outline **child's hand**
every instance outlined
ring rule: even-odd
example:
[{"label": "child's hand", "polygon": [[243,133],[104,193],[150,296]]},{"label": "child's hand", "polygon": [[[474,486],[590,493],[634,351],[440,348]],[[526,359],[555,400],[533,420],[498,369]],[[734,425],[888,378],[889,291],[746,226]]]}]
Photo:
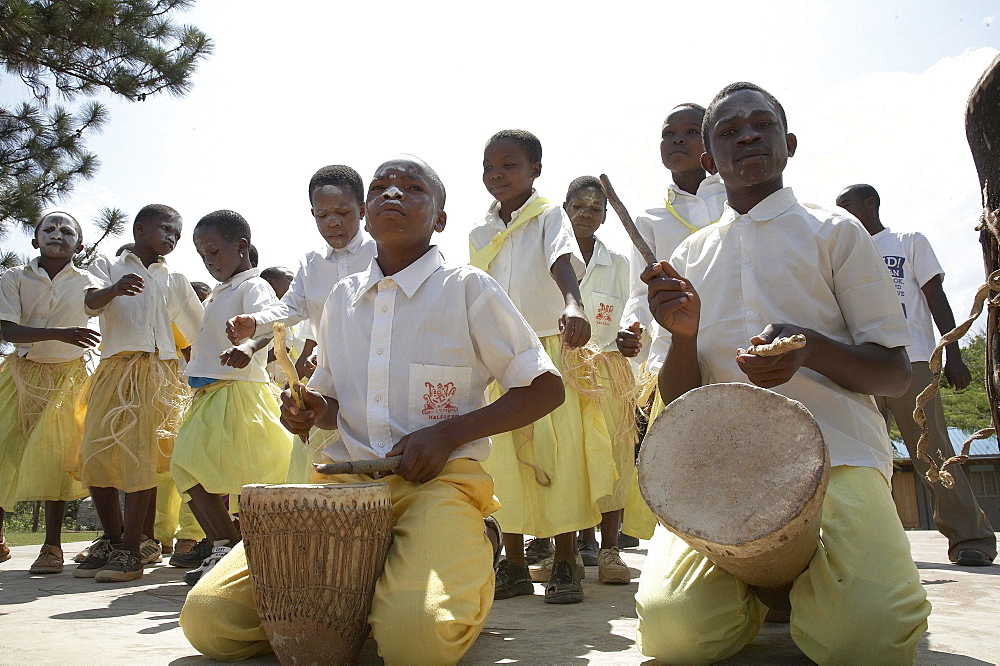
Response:
[{"label": "child's hand", "polygon": [[281,394],[280,421],[287,430],[297,435],[307,435],[314,424],[326,414],[328,405],[323,395],[302,385],[300,389],[306,408],[301,410],[296,404],[290,389],[286,388]]},{"label": "child's hand", "polygon": [[238,368],[244,368],[248,366],[252,358],[253,352],[246,343],[229,348],[219,355],[220,365]]},{"label": "child's hand", "polygon": [[114,296],[126,296],[135,295],[141,293],[144,287],[144,280],[138,275],[131,273],[125,275],[112,286],[112,292]]},{"label": "child's hand", "polygon": [[66,328],[53,329],[58,333],[53,339],[69,344],[84,348],[95,347],[100,341],[100,333],[84,327],[70,327]]},{"label": "child's hand", "polygon": [[254,335],[256,328],[256,323],[252,316],[246,315],[239,315],[228,320],[226,324],[226,330],[227,336],[232,344],[237,345]]},{"label": "child's hand", "polygon": [[567,305],[559,321],[559,329],[562,335],[562,342],[566,347],[575,348],[584,346],[589,340],[591,335],[590,323],[583,308],[575,304]]},{"label": "child's hand", "polygon": [[[772,388],[788,382],[806,361],[810,352],[814,348],[811,344],[799,349],[792,350],[776,356],[759,356],[748,354],[742,349],[738,350],[736,360],[740,368],[752,383],[763,388]],[[779,338],[802,334],[808,339],[816,336],[815,331],[787,324],[768,324],[762,333],[750,339],[750,345],[768,344]]]},{"label": "child's hand", "polygon": [[700,318],[700,299],[697,293],[687,280],[678,274],[676,270],[666,261],[661,261],[644,269],[640,277],[648,286],[648,301],[650,310],[657,323],[673,335],[685,337],[693,337],[697,335]]},{"label": "child's hand", "polygon": [[956,391],[961,391],[968,387],[971,382],[971,374],[960,355],[956,355],[948,354],[944,369],[944,373],[949,385]]},{"label": "child's hand", "polygon": [[455,447],[450,445],[448,441],[432,426],[406,435],[387,453],[385,457],[402,456],[402,461],[395,473],[408,481],[415,483],[425,483],[436,477],[441,471]]},{"label": "child's hand", "polygon": [[302,353],[296,361],[295,365],[296,371],[300,379],[311,377],[316,368],[316,355],[312,354],[306,355]]},{"label": "child's hand", "polygon": [[618,333],[616,339],[616,344],[620,353],[626,357],[634,357],[638,355],[642,347],[641,339],[642,327],[640,323],[636,321],[628,328],[621,329]]}]

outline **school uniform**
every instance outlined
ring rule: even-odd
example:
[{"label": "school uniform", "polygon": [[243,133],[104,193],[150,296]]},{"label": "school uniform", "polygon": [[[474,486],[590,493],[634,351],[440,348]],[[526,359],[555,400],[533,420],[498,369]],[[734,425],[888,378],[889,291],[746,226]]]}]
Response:
[{"label": "school uniform", "polygon": [[[74,407],[86,376],[85,360],[86,349],[58,341],[48,340],[32,343],[14,343],[15,350],[0,365],[0,508],[12,511],[19,500],[73,500],[86,496],[87,492],[71,474],[78,451],[83,414]],[[26,265],[6,271],[0,278],[0,319],[32,328],[87,327],[90,321],[83,308],[83,297],[90,278],[70,263],[51,280],[36,258]]]},{"label": "school uniform", "polygon": [[[366,272],[349,277],[333,287],[319,331],[318,366],[310,387],[339,402],[338,427],[342,437],[323,452],[334,461],[384,457],[404,435],[486,406],[485,387],[494,380],[506,389],[528,386],[538,375],[555,370],[533,333],[498,285],[480,270],[446,264],[435,246],[422,257],[395,275],[385,277],[374,260]],[[480,439],[456,448],[438,477],[424,484],[410,483],[395,475],[386,479],[393,502],[394,540],[376,588],[369,620],[381,657],[387,662],[455,663],[475,641],[492,605],[494,582],[491,547],[484,531],[483,518],[496,510],[492,481],[480,465],[490,452],[490,439]],[[255,610],[244,550],[238,545],[189,594],[179,621],[192,645],[207,656],[222,659],[240,659],[270,651]],[[371,480],[361,476],[319,477],[327,481]]]},{"label": "school uniform", "polygon": [[88,310],[88,314],[99,315],[102,338],[100,363],[84,389],[81,400],[87,409],[80,459],[82,481],[86,486],[116,488],[130,493],[155,488],[158,474],[167,471],[174,438],[190,394],[180,374],[173,327],[187,340],[195,339],[204,309],[185,276],[170,269],[163,257],[146,268],[136,255],[126,249],[116,261],[102,260],[89,267],[94,290],[110,287],[128,273],[139,275],[145,283],[140,294],[115,297],[103,310]]},{"label": "school uniform", "polygon": [[[916,470],[931,498],[933,519],[938,530],[949,539],[949,558],[956,561],[960,550],[970,548],[980,551],[992,559],[997,555],[996,537],[992,526],[977,501],[963,469],[959,466],[950,468],[955,483],[951,489],[946,489],[926,481],[929,464],[916,456],[916,448],[921,432],[913,417],[917,396],[935,380],[929,366],[930,357],[936,345],[932,316],[922,288],[933,278],[944,273],[926,237],[919,233],[894,232],[887,228],[872,236],[892,277],[913,341],[906,349],[912,366],[911,385],[905,394],[895,397],[876,397],[876,402],[888,425],[895,420]],[[938,461],[950,458],[954,453],[948,434],[940,394],[936,394],[924,407],[928,428],[927,453]]]},{"label": "school uniform", "polygon": [[[506,531],[546,537],[592,527],[601,520],[596,501],[612,492],[615,476],[614,459],[600,402],[567,387],[564,404],[528,427],[494,437],[492,454],[483,467],[493,476],[497,494],[502,506],[496,516]],[[567,254],[579,280],[584,277],[586,269],[567,214],[559,205],[551,205],[534,191],[526,203],[512,215],[509,227],[499,216],[500,203],[495,201],[484,218],[470,231],[471,264],[488,272],[499,283],[537,335],[553,364],[563,372],[562,341],[558,324],[566,303],[549,270],[558,258]],[[494,385],[489,389],[492,401],[502,396],[502,389]],[[587,312],[588,318],[594,327],[594,314]]]},{"label": "school uniform", "polygon": [[238,512],[238,496],[246,483],[283,483],[287,472],[292,436],[279,422],[280,414],[275,394],[266,371],[266,353],[262,350],[252,356],[244,369],[222,365],[219,356],[232,346],[226,335],[225,323],[238,314],[259,311],[277,301],[271,286],[259,276],[261,270],[253,268],[237,274],[215,287],[206,301],[202,325],[192,347],[191,359],[184,372],[195,391],[194,398],[178,433],[171,462],[171,473],[183,499],[188,500],[187,490],[199,484],[210,494],[230,495],[230,511]]},{"label": "school uniform", "polygon": [[[748,381],[736,362],[735,351],[770,323],[795,323],[847,344],[875,343],[888,348],[905,347],[911,340],[888,274],[871,238],[854,219],[831,210],[799,204],[789,187],[770,195],[743,216],[727,206],[720,222],[687,238],[669,260],[702,297],[697,356],[704,384]],[[912,662],[930,610],[889,490],[893,456],[884,424],[872,397],[846,390],[813,370],[802,368],[788,382],[772,390],[803,403],[814,416],[828,446],[832,468],[822,513],[820,543],[807,569],[795,581],[790,592],[792,638],[815,663]],[[644,654],[669,662],[705,662],[721,660],[739,651],[759,631],[766,609],[746,585],[715,566],[662,526],[657,527],[637,592],[638,642]]]}]

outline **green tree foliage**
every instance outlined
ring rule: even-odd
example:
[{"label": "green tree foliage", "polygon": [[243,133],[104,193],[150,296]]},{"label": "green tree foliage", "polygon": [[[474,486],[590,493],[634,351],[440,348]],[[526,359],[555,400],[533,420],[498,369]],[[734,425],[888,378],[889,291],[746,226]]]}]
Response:
[{"label": "green tree foliage", "polygon": [[985,334],[980,332],[972,337],[962,348],[963,359],[969,368],[972,380],[968,388],[959,393],[948,387],[942,375],[940,384],[942,401],[947,424],[951,427],[956,427],[970,433],[990,426],[990,408],[985,386]]},{"label": "green tree foliage", "polygon": [[194,0],[0,0],[0,63],[8,74],[24,82],[31,99],[9,107],[0,106],[0,238],[16,224],[29,230],[38,220],[42,209],[70,191],[79,181],[92,178],[100,165],[97,156],[87,150],[86,136],[101,130],[109,118],[106,110],[97,100],[83,100],[73,108],[49,104],[53,89],[68,103],[106,91],[137,102],[164,91],[177,96],[187,93],[197,63],[212,52],[212,41],[196,27],[175,24],[172,15],[191,6]]}]

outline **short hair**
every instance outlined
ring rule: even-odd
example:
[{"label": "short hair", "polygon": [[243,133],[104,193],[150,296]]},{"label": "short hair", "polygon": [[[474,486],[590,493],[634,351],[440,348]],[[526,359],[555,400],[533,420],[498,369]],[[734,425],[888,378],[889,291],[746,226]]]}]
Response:
[{"label": "short hair", "polygon": [[281,279],[293,279],[294,275],[290,269],[280,266],[266,268],[261,271],[260,276],[263,279],[269,282],[272,280]]},{"label": "short hair", "polygon": [[173,220],[181,220],[180,213],[171,207],[161,204],[150,204],[143,207],[137,214],[134,220],[133,226],[151,221],[162,219]]},{"label": "short hair", "polygon": [[705,113],[702,125],[702,140],[706,152],[710,152],[710,133],[716,119],[717,108],[725,97],[738,91],[747,90],[758,92],[775,108],[781,121],[783,128],[787,132],[788,128],[787,118],[783,107],[773,95],[758,85],[747,82],[736,82],[726,86],[712,99]]},{"label": "short hair", "polygon": [[251,243],[248,248],[248,257],[252,268],[256,268],[259,263],[259,253],[255,245]]},{"label": "short hair", "polygon": [[569,185],[567,191],[565,201],[569,201],[579,190],[587,188],[595,188],[607,202],[607,198],[604,193],[599,179],[593,176],[586,175],[575,178]]},{"label": "short hair", "polygon": [[706,108],[694,102],[687,102],[673,106],[663,120],[663,125],[665,125],[670,114],[671,113],[679,109],[689,108],[694,110],[702,115],[703,119],[706,112]]},{"label": "short hair", "polygon": [[244,238],[249,244],[251,239],[251,232],[249,224],[243,216],[233,210],[219,210],[208,214],[201,218],[195,226],[195,231],[208,228],[213,229],[227,241],[234,242]]},{"label": "short hair", "polygon": [[192,288],[195,292],[201,299],[201,294],[204,293],[206,297],[211,293],[211,287],[206,283],[199,281],[191,281],[190,283]]},{"label": "short hair", "polygon": [[420,166],[425,172],[432,182],[437,191],[440,200],[439,203],[442,210],[444,208],[446,199],[446,190],[442,180],[435,170],[424,160],[414,155],[403,153],[383,162],[376,170],[376,174],[385,165],[395,161],[410,161]]},{"label": "short hair", "polygon": [[34,226],[34,236],[37,237],[38,231],[47,218],[54,216],[62,216],[69,219],[75,227],[80,238],[80,242],[82,242],[83,236],[82,226],[74,216],[64,211],[53,211],[42,216],[38,223]]},{"label": "short hair", "polygon": [[309,182],[309,192],[310,204],[312,200],[312,194],[318,188],[328,185],[346,187],[351,191],[359,205],[363,204],[365,200],[365,190],[363,180],[356,170],[346,165],[329,165],[318,169]]},{"label": "short hair", "polygon": [[858,195],[863,198],[874,198],[877,209],[880,205],[880,197],[876,189],[869,184],[860,183],[845,187],[842,193],[846,193],[854,195]]},{"label": "short hair", "polygon": [[517,143],[525,152],[530,163],[542,162],[542,148],[540,140],[532,133],[526,130],[512,129],[507,130],[502,130],[494,134],[487,142],[486,147],[488,147],[498,140],[509,139]]},{"label": "short hair", "polygon": [[118,248],[115,254],[116,257],[120,256],[126,251],[133,252],[135,247],[135,242],[130,242],[124,244]]}]

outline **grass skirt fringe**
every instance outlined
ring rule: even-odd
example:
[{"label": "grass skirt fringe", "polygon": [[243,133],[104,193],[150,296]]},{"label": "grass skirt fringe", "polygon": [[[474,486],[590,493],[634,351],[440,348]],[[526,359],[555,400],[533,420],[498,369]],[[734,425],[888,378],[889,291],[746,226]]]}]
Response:
[{"label": "grass skirt fringe", "polygon": [[161,360],[152,352],[124,352],[101,360],[95,372],[87,382],[81,399],[87,411],[80,457],[81,479],[86,486],[112,487],[129,493],[156,487],[158,474],[169,470],[173,442],[185,410],[190,401],[190,391],[181,377],[177,360]]}]

